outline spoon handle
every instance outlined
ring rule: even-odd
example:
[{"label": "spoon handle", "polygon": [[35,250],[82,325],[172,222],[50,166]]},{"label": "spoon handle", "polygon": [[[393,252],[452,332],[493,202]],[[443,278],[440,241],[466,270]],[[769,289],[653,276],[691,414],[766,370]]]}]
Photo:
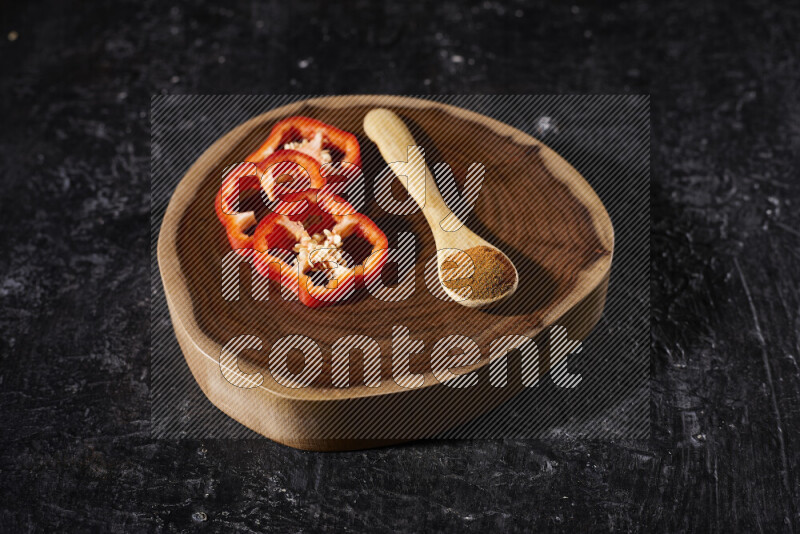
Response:
[{"label": "spoon handle", "polygon": [[406,161],[415,156],[413,150],[410,154],[407,147],[416,146],[416,142],[403,121],[392,111],[385,109],[373,109],[364,117],[364,129],[369,138],[377,145],[383,157],[398,177],[405,176],[406,180],[400,180],[410,195],[420,207],[435,234],[441,230],[441,222],[450,215],[453,217],[433,179],[433,174],[423,161],[416,160]]}]

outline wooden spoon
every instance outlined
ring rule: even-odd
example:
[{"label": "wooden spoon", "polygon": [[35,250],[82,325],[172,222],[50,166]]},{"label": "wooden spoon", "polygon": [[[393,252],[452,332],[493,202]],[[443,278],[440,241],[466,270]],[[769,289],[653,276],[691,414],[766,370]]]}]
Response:
[{"label": "wooden spoon", "polygon": [[[409,156],[408,147],[417,145],[405,124],[395,113],[386,109],[373,109],[364,117],[364,131],[378,147],[384,159],[397,174],[397,162],[405,167],[403,174],[408,180],[400,180],[410,195],[420,207],[431,229],[438,252],[437,259],[439,279],[446,294],[461,305],[474,308],[492,306],[509,297],[516,291],[519,283],[518,272],[509,258],[501,251],[471,231],[451,213],[433,179],[433,175],[426,165],[405,165]],[[445,268],[444,264],[452,259],[457,250],[466,252],[473,260],[475,269],[472,290],[472,295],[492,293],[484,298],[471,298],[448,287],[445,282],[453,278],[453,269]],[[499,273],[513,271],[513,282],[494,288],[480,288],[475,285],[486,279],[481,273]],[[453,231],[442,229],[442,221],[449,217],[447,228],[458,228]],[[452,253],[443,249],[455,249]]]}]

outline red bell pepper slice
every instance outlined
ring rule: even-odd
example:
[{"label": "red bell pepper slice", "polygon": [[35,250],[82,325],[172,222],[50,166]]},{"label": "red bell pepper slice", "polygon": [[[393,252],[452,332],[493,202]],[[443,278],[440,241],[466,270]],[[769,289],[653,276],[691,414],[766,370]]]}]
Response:
[{"label": "red bell pepper slice", "polygon": [[282,147],[287,143],[301,139],[312,140],[317,134],[321,134],[323,147],[333,148],[342,153],[341,161],[361,167],[360,148],[356,136],[333,126],[312,118],[300,116],[293,116],[280,121],[275,125],[266,141],[254,152],[248,157],[248,161],[259,163]]},{"label": "red bell pepper slice", "polygon": [[218,218],[225,228],[228,239],[232,249],[252,248],[252,235],[247,234],[247,230],[255,226],[257,221],[254,212],[238,212],[238,200],[241,192],[253,189],[261,190],[260,181],[257,168],[251,164],[244,163],[238,165],[232,169],[224,176],[222,185],[215,199],[215,211]]},{"label": "red bell pepper slice", "polygon": [[[232,249],[252,248],[253,243],[252,236],[247,231],[256,225],[255,212],[238,212],[237,207],[239,196],[246,190],[263,190],[271,201],[287,192],[301,191],[310,187],[315,189],[323,187],[326,183],[320,172],[315,160],[306,154],[292,150],[281,150],[269,156],[256,166],[251,163],[241,163],[227,173],[215,201],[215,212],[225,228]],[[290,183],[277,183],[277,179],[283,176],[291,177]]]},{"label": "red bell pepper slice", "polygon": [[[309,189],[318,189],[326,186],[327,180],[320,172],[320,166],[314,158],[302,152],[288,149],[275,152],[256,165],[264,173],[261,185],[270,200],[273,201],[284,194]],[[286,182],[279,182],[282,175],[292,178]]]},{"label": "red bell pepper slice", "polygon": [[[248,161],[261,165],[265,160],[280,151],[290,149],[302,152],[310,156],[317,162],[317,166],[327,182],[344,182],[359,177],[361,172],[361,163],[360,146],[355,135],[318,120],[301,116],[294,116],[280,121],[275,125],[266,141],[248,157]],[[274,201],[275,197],[268,190],[269,198]],[[326,151],[330,157],[324,158]],[[269,179],[266,183],[269,189]],[[329,154],[333,150],[335,154]]]},{"label": "red bell pepper slice", "polygon": [[[333,194],[321,194],[317,189],[288,194],[280,201],[297,206],[303,204],[305,209],[292,211],[281,206],[259,222],[253,237],[254,266],[261,275],[277,281],[296,294],[301,302],[312,308],[330,305],[344,300],[351,295],[354,289],[379,277],[388,257],[388,241],[385,235],[371,219],[364,215],[356,212],[350,204]],[[339,253],[342,240],[353,235],[362,238],[372,246],[370,254],[362,264],[351,267],[344,265]],[[298,251],[294,266],[290,266],[271,252],[276,249]],[[325,285],[318,285],[312,277],[313,271],[325,271],[329,278]],[[312,236],[325,233],[325,242],[315,241]]]}]

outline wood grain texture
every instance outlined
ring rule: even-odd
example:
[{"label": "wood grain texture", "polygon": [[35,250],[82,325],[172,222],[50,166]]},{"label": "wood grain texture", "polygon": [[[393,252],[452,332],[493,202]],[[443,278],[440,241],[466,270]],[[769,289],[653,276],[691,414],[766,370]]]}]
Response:
[{"label": "wood grain texture", "polygon": [[[535,338],[555,324],[566,327],[571,339],[585,339],[602,312],[613,249],[613,228],[599,198],[573,168],[540,142],[508,126],[478,114],[432,102],[398,97],[329,97],[295,104],[258,116],[225,135],[196,162],[178,186],[164,218],[158,245],[159,263],[173,323],[188,364],[200,386],[214,404],[245,425],[274,440],[300,448],[326,450],[368,445],[351,441],[353,437],[410,439],[431,436],[491,409],[520,390],[521,384],[495,389],[488,382],[489,342],[504,335],[519,334]],[[406,301],[384,302],[363,293],[343,304],[322,309],[310,309],[297,302],[281,302],[273,285],[270,300],[253,300],[245,283],[240,301],[225,301],[221,289],[222,259],[229,251],[223,230],[210,210],[225,166],[240,161],[259,144],[276,121],[291,115],[308,115],[356,134],[360,139],[367,183],[386,165],[371,142],[366,139],[361,125],[366,112],[377,106],[390,107],[408,122],[429,160],[449,163],[457,179],[463,179],[468,164],[478,161],[487,166],[486,178],[469,226],[507,254],[517,267],[520,277],[519,290],[496,310],[471,310],[436,298],[425,288],[424,266],[437,249],[422,213],[406,216],[389,215],[368,198],[366,211],[385,231],[392,242],[397,231],[411,232],[417,240],[416,289]],[[294,333],[308,336],[320,346],[325,356],[322,372],[309,388],[291,389],[274,382],[267,369],[266,353],[277,339]],[[468,395],[440,384],[432,375],[428,353],[438,339],[450,334],[469,336],[481,349],[485,358],[463,371],[477,370],[482,380]],[[351,387],[343,389],[331,386],[331,348],[336,339],[351,335],[370,335],[382,349],[382,383],[378,389],[363,385],[363,358],[351,358]],[[253,390],[234,387],[221,375],[218,361],[223,344],[242,334],[257,336],[266,347],[257,353],[242,353],[245,372],[261,371],[265,382]],[[426,351],[411,358],[411,372],[425,374],[425,384],[418,391],[399,386],[391,378],[391,339],[393,326],[407,327],[414,339],[424,340]],[[289,353],[289,368],[298,373],[303,369],[303,355]],[[386,417],[394,422],[387,430]],[[249,279],[246,267],[241,278]]]}]

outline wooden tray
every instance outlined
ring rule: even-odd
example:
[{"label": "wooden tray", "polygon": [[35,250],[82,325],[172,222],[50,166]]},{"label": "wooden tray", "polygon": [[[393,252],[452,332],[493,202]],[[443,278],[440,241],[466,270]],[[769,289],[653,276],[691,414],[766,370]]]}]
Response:
[{"label": "wooden tray", "polygon": [[[512,355],[508,387],[491,387],[488,378],[489,342],[504,335],[523,334],[536,339],[544,356],[548,326],[565,326],[571,339],[584,339],[599,319],[605,300],[614,242],[612,224],[599,198],[578,172],[553,151],[525,133],[477,113],[426,100],[385,96],[324,97],[295,103],[255,117],[223,136],[196,161],[177,187],[163,219],[158,246],[159,267],[176,336],[193,375],[211,402],[231,417],[268,438],[298,448],[316,450],[356,449],[433,435],[491,410],[523,388]],[[278,288],[271,285],[269,301],[256,301],[250,295],[249,267],[242,265],[240,301],[225,301],[221,288],[221,260],[230,249],[212,208],[225,166],[241,160],[265,139],[274,122],[291,115],[312,116],[358,135],[369,192],[365,212],[383,228],[393,246],[397,231],[412,232],[416,239],[416,291],[407,301],[384,302],[367,295],[344,304],[312,311],[298,302],[282,302]],[[425,287],[424,266],[435,252],[432,236],[421,213],[405,217],[387,215],[371,200],[371,181],[386,165],[363,131],[362,118],[373,107],[388,107],[403,118],[426,153],[427,163],[447,162],[460,182],[472,161],[486,165],[486,178],[468,225],[477,233],[503,250],[514,262],[521,276],[517,293],[499,310],[477,310],[438,300]],[[280,386],[268,373],[267,356],[274,341],[291,333],[312,337],[322,350],[325,361],[321,377],[308,387],[296,389]],[[451,334],[467,335],[477,342],[483,354],[482,362],[465,370],[477,370],[479,381],[476,387],[456,391],[433,378],[428,357],[436,340]],[[382,380],[380,388],[365,387],[361,355],[351,354],[351,388],[333,388],[331,382],[331,346],[339,337],[363,333],[377,340],[382,350]],[[391,326],[408,327],[412,338],[424,341],[425,351],[411,360],[412,371],[425,373],[425,385],[416,389],[402,388],[391,379]],[[238,363],[244,372],[261,372],[264,382],[256,388],[236,388],[222,376],[218,362],[223,344],[244,333],[260,338],[263,350],[243,353]],[[290,353],[289,368],[300,373],[304,361]]]}]

